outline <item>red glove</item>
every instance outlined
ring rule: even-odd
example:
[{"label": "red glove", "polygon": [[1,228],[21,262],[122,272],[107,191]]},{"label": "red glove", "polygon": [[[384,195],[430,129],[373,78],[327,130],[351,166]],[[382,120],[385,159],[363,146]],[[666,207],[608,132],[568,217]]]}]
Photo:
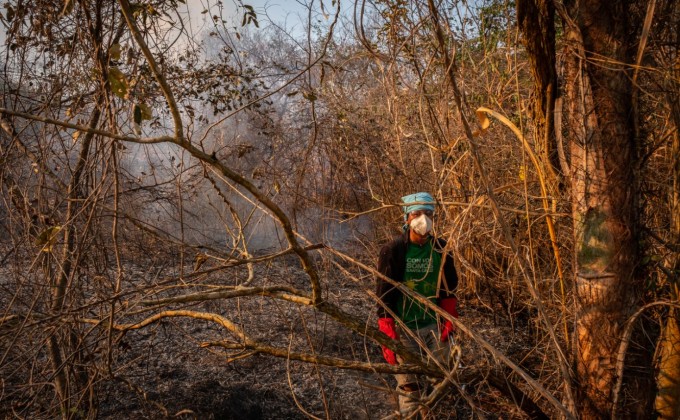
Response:
[{"label": "red glove", "polygon": [[[389,318],[379,318],[378,322],[379,330],[392,339],[396,340],[398,337],[395,326],[395,322],[393,318]],[[385,346],[382,346],[383,357],[389,364],[393,365],[397,364],[396,356],[394,352]]]},{"label": "red glove", "polygon": [[[452,316],[457,319],[458,318],[457,305],[457,298],[453,297],[441,299],[439,306]],[[442,328],[440,342],[448,342],[450,335],[456,330],[452,322],[448,320],[446,320]]]}]

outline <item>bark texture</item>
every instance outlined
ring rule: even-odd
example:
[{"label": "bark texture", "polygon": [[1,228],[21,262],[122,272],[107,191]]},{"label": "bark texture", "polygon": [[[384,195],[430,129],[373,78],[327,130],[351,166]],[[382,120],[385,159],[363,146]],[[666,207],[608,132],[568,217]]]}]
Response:
[{"label": "bark texture", "polygon": [[[678,318],[678,310],[671,308],[667,317],[660,343],[659,360],[657,383],[658,390],[655,402],[655,407],[660,419],[676,419],[680,417],[680,324]],[[680,125],[680,104],[677,99],[672,97],[668,100],[676,130],[673,139],[671,154],[671,171],[672,185],[669,194],[670,230],[672,246],[676,247],[680,246],[680,135],[677,130]],[[678,300],[680,286],[677,277],[680,273],[680,253],[676,251],[669,257],[668,270],[670,274],[671,292],[671,300],[676,301]]]},{"label": "bark texture", "polygon": [[678,322],[676,310],[671,310],[665,324],[661,340],[659,368],[659,372],[657,378],[658,391],[655,402],[655,406],[659,419],[667,420],[676,419],[680,416],[680,329]]},{"label": "bark texture", "polygon": [[555,64],[555,9],[551,1],[541,0],[536,1],[526,0],[518,0],[516,6],[518,23],[522,34],[522,42],[527,51],[534,82],[534,99],[531,109],[531,116],[534,121],[536,148],[544,164],[544,170],[549,176],[552,186],[557,178],[559,163],[555,138],[555,127],[553,118],[557,88],[557,76]]},{"label": "bark texture", "polygon": [[[589,1],[565,3],[564,15],[566,44],[564,84],[567,138],[570,144],[572,201],[575,241],[575,291],[576,317],[574,350],[577,385],[577,408],[583,418],[603,418],[611,415],[616,356],[624,324],[640,303],[642,282],[634,275],[639,260],[638,239],[637,195],[633,170],[637,160],[631,108],[632,90],[629,73],[632,60],[629,21],[629,6],[626,2]],[[623,391],[627,397],[622,415],[642,418],[649,406],[650,370],[643,368],[636,370],[627,368]],[[628,354],[629,366],[646,366],[650,364],[638,364],[644,355]]]}]

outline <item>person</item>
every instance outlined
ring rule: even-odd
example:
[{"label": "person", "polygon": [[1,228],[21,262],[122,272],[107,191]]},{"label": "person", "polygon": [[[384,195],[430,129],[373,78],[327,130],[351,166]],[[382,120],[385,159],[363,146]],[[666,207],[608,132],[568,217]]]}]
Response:
[{"label": "person", "polygon": [[[433,236],[432,232],[435,201],[428,192],[419,192],[402,197],[405,224],[403,234],[395,238],[381,249],[379,257],[378,270],[382,275],[402,284],[436,304],[454,317],[458,318],[456,291],[458,280],[452,255],[445,251],[446,241]],[[381,300],[378,305],[378,325],[381,332],[417,353],[421,351],[420,345],[403,329],[408,328],[426,345],[434,357],[445,366],[449,364],[450,349],[454,327],[451,321],[439,322],[436,313],[402,292],[390,283],[379,278],[377,282],[376,293]],[[415,411],[419,398],[425,395],[427,384],[415,374],[396,374],[400,411]],[[383,345],[383,356],[388,363],[395,365],[402,362],[401,357]],[[434,363],[428,355],[426,363]],[[400,322],[396,322],[392,314],[399,318]]]}]

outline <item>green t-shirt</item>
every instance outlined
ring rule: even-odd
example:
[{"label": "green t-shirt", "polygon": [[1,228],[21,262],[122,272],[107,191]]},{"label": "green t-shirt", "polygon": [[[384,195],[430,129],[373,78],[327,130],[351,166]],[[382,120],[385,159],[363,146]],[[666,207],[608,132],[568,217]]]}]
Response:
[{"label": "green t-shirt", "polygon": [[[423,246],[409,243],[406,254],[406,266],[404,278],[404,284],[409,288],[436,303],[436,292],[442,256],[433,250],[433,242],[430,238]],[[402,294],[398,300],[397,311],[400,318],[410,329],[423,328],[436,322],[436,314],[413,299]]]}]

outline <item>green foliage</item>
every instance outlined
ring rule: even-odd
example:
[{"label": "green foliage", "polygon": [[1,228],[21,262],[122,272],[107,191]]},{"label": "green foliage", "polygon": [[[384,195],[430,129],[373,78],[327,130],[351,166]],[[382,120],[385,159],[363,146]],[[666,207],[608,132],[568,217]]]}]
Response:
[{"label": "green foliage", "polygon": [[121,98],[127,98],[128,90],[128,83],[127,79],[125,75],[121,70],[116,67],[110,67],[108,73],[108,80],[112,93]]},{"label": "green foliage", "polygon": [[495,0],[486,0],[480,7],[478,11],[479,17],[479,42],[483,49],[490,50],[494,50],[500,46],[506,44],[508,39],[508,35],[514,32],[516,24],[516,11],[514,1],[506,2]]},{"label": "green foliage", "polygon": [[112,45],[109,49],[109,56],[111,60],[116,61],[120,60],[121,56],[121,49],[122,51],[121,44],[117,43]]},{"label": "green foliage", "polygon": [[43,252],[51,252],[56,242],[58,234],[62,228],[61,226],[52,226],[42,231],[35,240],[35,244],[40,247]]}]

